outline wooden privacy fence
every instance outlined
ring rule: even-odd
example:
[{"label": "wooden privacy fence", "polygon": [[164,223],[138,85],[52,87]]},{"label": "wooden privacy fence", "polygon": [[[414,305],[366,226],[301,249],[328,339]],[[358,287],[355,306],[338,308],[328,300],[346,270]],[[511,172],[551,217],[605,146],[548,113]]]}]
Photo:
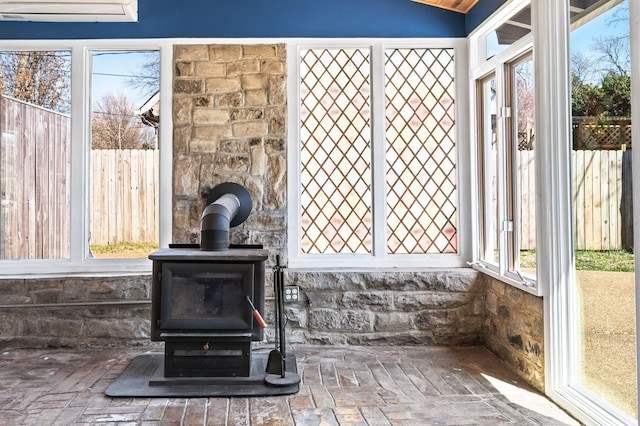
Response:
[{"label": "wooden privacy fence", "polygon": [[11,98],[0,96],[0,259],[60,259],[69,257],[69,231],[70,227],[69,196],[69,161],[70,117]]},{"label": "wooden privacy fence", "polygon": [[[630,171],[631,150],[573,150],[572,155],[572,189],[574,236],[574,245],[576,250],[619,250],[629,248],[629,236],[633,235],[629,228],[632,223],[630,204],[631,190],[625,186],[631,184]],[[533,151],[519,151],[520,159],[520,180],[522,191],[520,214],[521,218],[521,249],[535,250],[535,232],[534,209],[528,200],[535,195],[535,187],[532,179],[533,173]],[[623,180],[623,168],[628,175]]]},{"label": "wooden privacy fence", "polygon": [[[21,259],[64,259],[70,257],[70,117],[8,97],[0,96],[0,260]],[[91,244],[111,244],[119,242],[158,242],[158,150],[93,150],[91,156]]]},{"label": "wooden privacy fence", "polygon": [[158,242],[158,236],[158,150],[92,150],[91,157],[92,170],[91,179],[91,244],[112,244],[120,242]]}]

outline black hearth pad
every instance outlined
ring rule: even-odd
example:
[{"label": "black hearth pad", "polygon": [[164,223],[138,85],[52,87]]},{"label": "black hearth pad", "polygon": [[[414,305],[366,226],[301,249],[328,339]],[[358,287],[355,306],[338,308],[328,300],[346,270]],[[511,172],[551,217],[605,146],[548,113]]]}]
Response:
[{"label": "black hearth pad", "polygon": [[[191,377],[187,378],[177,377],[164,378],[164,353],[152,353],[141,355],[135,358],[112,384],[106,390],[106,395],[112,397],[230,397],[269,396],[293,394],[299,392],[299,384],[283,386],[276,386],[270,385],[265,382],[268,353],[252,354],[251,376],[247,377]],[[296,360],[294,354],[287,354],[286,361],[286,372],[297,373]]]}]

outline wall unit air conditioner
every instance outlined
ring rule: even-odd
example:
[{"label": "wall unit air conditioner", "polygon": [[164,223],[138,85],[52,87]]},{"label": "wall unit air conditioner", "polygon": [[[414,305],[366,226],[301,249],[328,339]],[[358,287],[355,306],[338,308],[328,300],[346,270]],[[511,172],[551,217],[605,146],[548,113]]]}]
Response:
[{"label": "wall unit air conditioner", "polygon": [[0,20],[11,21],[73,22],[136,22],[138,13],[137,8],[138,0],[0,0]]}]

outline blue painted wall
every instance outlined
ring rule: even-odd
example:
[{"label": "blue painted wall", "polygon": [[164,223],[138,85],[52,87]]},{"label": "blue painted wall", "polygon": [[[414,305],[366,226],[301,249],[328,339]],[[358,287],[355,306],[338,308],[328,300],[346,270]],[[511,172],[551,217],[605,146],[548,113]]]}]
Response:
[{"label": "blue painted wall", "polygon": [[115,38],[175,38],[210,37],[214,38],[279,37],[466,37],[465,15],[405,0],[235,0],[231,1],[209,0],[139,0],[139,15],[137,23],[40,23],[0,21],[0,39],[67,39],[90,38],[106,39]]}]

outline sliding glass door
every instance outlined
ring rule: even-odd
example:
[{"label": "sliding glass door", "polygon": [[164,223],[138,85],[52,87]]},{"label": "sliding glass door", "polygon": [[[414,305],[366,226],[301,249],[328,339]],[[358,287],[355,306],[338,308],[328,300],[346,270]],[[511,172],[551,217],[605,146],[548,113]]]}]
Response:
[{"label": "sliding glass door", "polygon": [[573,8],[570,41],[572,132],[571,144],[573,245],[575,254],[574,310],[573,327],[577,344],[575,350],[576,386],[633,418],[637,420],[635,284],[633,244],[632,161],[634,142],[632,138],[629,2],[613,0],[585,13]]}]

